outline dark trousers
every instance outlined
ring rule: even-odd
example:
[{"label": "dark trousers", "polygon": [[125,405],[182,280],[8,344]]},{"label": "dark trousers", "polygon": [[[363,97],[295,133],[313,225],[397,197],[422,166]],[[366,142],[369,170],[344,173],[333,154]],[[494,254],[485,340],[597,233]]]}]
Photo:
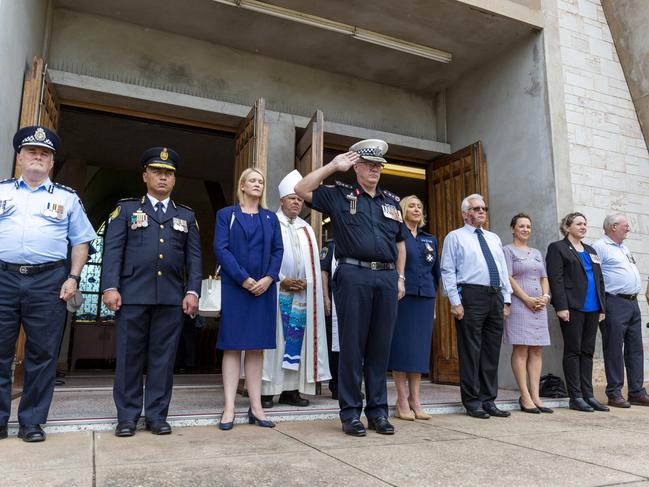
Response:
[{"label": "dark trousers", "polygon": [[181,306],[149,305],[124,305],[116,314],[116,367],[113,394],[119,421],[137,421],[141,414],[143,403],[143,378],[145,359],[147,363],[147,373],[145,403],[145,417],[149,422],[166,419],[172,394],[174,362],[183,323],[183,314]]},{"label": "dark trousers", "polygon": [[646,392],[643,386],[644,378],[644,362],[641,314],[637,300],[632,301],[614,295],[606,294],[606,319],[600,323],[602,338],[605,369],[607,381],[606,393],[609,398],[621,396],[624,381],[625,367],[628,381],[628,393],[629,397],[643,396]]},{"label": "dark trousers", "polygon": [[563,362],[563,369],[569,396],[573,398],[589,398],[594,396],[592,384],[593,357],[600,312],[583,312],[573,309],[569,309],[570,318],[569,322],[561,322],[561,329],[564,341]]},{"label": "dark trousers", "polygon": [[[328,344],[328,355],[330,372],[332,377],[329,381],[329,389],[332,393],[336,393],[338,389],[338,368],[339,352],[332,351],[332,315],[325,316],[327,338]],[[332,311],[333,314],[333,308]]]},{"label": "dark trousers", "polygon": [[6,425],[9,419],[11,404],[11,366],[14,359],[16,343],[21,323],[25,327],[26,337],[24,367],[24,386],[18,410],[19,423],[25,425],[46,423],[53,394],[59,345],[65,322],[66,310],[65,302],[59,298],[61,286],[68,275],[64,266],[55,269],[32,275],[22,275],[15,272],[0,270],[0,425]]},{"label": "dark trousers", "polygon": [[345,421],[360,416],[363,408],[361,389],[362,380],[364,375],[366,400],[365,415],[369,419],[388,415],[386,375],[391,343],[397,312],[397,273],[392,270],[374,271],[341,263],[334,276],[335,283],[334,292],[338,320],[340,345],[338,379],[338,389],[341,421]]},{"label": "dark trousers", "polygon": [[501,292],[495,292],[480,288],[463,287],[461,293],[462,304],[464,309],[464,317],[460,320],[456,320],[457,338],[461,393],[462,402],[466,409],[471,410],[479,409],[488,404],[493,404],[497,396],[498,390],[498,367],[503,328],[503,314],[504,300]]}]

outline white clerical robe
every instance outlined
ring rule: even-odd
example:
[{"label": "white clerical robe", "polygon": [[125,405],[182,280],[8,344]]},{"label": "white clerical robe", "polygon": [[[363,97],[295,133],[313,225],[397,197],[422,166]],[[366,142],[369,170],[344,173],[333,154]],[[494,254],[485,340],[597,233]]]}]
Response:
[{"label": "white clerical robe", "polygon": [[[319,253],[315,233],[307,222],[298,217],[291,223],[280,209],[277,213],[281,228],[284,246],[284,252],[280,274],[280,280],[286,277],[305,279],[307,284],[305,296],[306,300],[306,325],[302,345],[299,371],[286,370],[282,366],[285,344],[281,314],[278,301],[277,310],[276,343],[278,348],[271,350],[264,350],[264,356],[262,378],[262,395],[277,395],[283,391],[298,390],[302,393],[314,395],[316,382],[323,381],[331,379],[328,360],[327,344]],[[296,262],[301,262],[303,268],[295,269]],[[300,245],[294,246],[290,243],[295,241],[295,235]],[[277,283],[277,293],[279,297],[280,287]]]}]

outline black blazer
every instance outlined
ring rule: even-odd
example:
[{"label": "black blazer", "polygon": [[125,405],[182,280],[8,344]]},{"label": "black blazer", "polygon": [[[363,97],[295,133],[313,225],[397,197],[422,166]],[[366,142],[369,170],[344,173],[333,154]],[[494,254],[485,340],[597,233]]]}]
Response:
[{"label": "black blazer", "polygon": [[[546,262],[547,271],[552,297],[552,303],[556,311],[571,309],[579,309],[583,307],[586,297],[588,282],[586,272],[580,257],[568,238],[550,244],[547,251]],[[582,242],[583,247],[591,256],[593,270],[597,294],[598,295],[601,312],[605,314],[605,291],[603,277],[600,265],[594,261],[598,259],[594,248]]]}]

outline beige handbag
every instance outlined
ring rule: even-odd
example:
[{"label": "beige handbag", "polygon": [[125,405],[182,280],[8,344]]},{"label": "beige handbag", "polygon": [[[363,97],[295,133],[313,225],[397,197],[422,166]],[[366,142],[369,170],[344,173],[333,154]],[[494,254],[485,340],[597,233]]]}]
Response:
[{"label": "beige handbag", "polygon": [[198,315],[206,317],[219,317],[221,309],[221,291],[220,266],[218,266],[215,272],[215,275],[202,280],[201,291],[201,295],[199,301],[199,306]]}]

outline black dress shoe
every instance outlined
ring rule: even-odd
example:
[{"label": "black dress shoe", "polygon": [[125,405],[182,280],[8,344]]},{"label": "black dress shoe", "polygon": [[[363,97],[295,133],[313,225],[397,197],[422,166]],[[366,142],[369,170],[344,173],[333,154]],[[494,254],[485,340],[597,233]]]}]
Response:
[{"label": "black dress shoe", "polygon": [[585,412],[594,412],[594,409],[582,398],[571,398],[569,401],[569,408],[575,410]]},{"label": "black dress shoe", "polygon": [[489,419],[490,417],[489,413],[482,409],[466,409],[466,414],[472,417],[480,419]]},{"label": "black dress shoe", "polygon": [[262,395],[261,398],[261,404],[262,408],[266,409],[273,408],[273,395]]},{"label": "black dress shoe", "polygon": [[538,410],[542,413],[548,414],[552,414],[554,411],[554,410],[548,407],[542,406],[537,406]]},{"label": "black dress shoe", "polygon": [[280,394],[278,402],[282,404],[285,404],[297,407],[307,407],[310,403],[308,399],[302,398],[297,390],[295,391],[285,391]]},{"label": "black dress shoe", "polygon": [[393,435],[395,432],[394,426],[389,422],[388,418],[384,416],[382,416],[372,419],[368,419],[368,428],[375,431],[380,434],[389,435]]},{"label": "black dress shoe", "polygon": [[0,426],[0,439],[4,439],[8,437],[8,429],[7,425],[2,425],[4,426]]},{"label": "black dress shoe", "polygon": [[366,436],[366,430],[359,418],[356,417],[349,420],[342,422],[342,429],[345,434],[358,437]]},{"label": "black dress shoe", "polygon": [[39,424],[33,425],[19,425],[18,437],[22,439],[26,442],[40,442],[45,441],[46,437],[45,433]]},{"label": "black dress shoe", "polygon": [[499,408],[493,404],[489,404],[487,405],[483,405],[483,409],[491,416],[500,417],[502,418],[511,416],[511,413],[509,411],[505,411]]},{"label": "black dress shoe", "polygon": [[129,421],[122,421],[117,424],[115,431],[115,436],[120,437],[130,437],[135,435],[136,427],[135,422]]},{"label": "black dress shoe", "polygon": [[168,422],[163,420],[158,421],[146,422],[146,430],[150,430],[152,434],[157,435],[166,435],[171,433],[172,429]]},{"label": "black dress shoe", "polygon": [[521,411],[527,413],[535,414],[539,414],[542,412],[536,406],[531,408],[527,408],[523,405],[522,400],[523,399],[519,397],[519,400],[518,400]]},{"label": "black dress shoe", "polygon": [[588,397],[590,398],[584,398],[584,399],[594,410],[602,412],[607,412],[611,409],[607,406],[602,404],[597,400],[593,397]]}]

